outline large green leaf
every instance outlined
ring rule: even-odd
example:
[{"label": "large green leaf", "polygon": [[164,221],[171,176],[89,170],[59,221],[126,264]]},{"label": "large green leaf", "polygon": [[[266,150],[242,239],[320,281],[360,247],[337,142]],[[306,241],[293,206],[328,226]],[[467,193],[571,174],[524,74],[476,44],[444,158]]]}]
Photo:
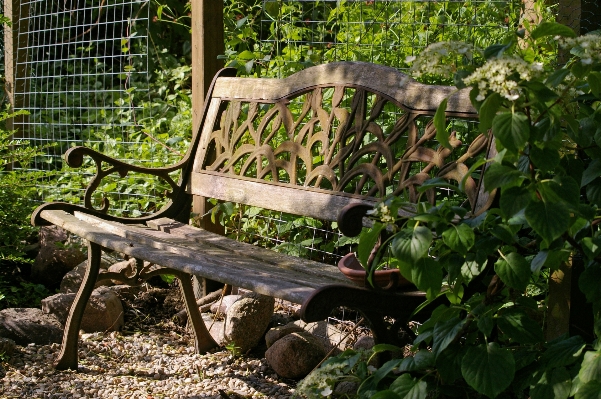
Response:
[{"label": "large green leaf", "polygon": [[503,213],[506,219],[509,219],[527,206],[531,200],[532,196],[529,190],[523,187],[515,186],[517,187],[512,187],[504,191],[500,199],[500,206]]},{"label": "large green leaf", "polygon": [[391,390],[385,390],[381,391],[378,391],[377,393],[370,397],[370,399],[403,399],[403,396],[398,395],[398,394]]},{"label": "large green leaf", "polygon": [[595,159],[588,166],[583,173],[581,182],[579,186],[583,187],[590,183],[597,178],[601,176],[601,159]]},{"label": "large green leaf", "polygon": [[586,383],[593,381],[601,381],[601,352],[597,351],[589,351],[584,354],[584,358],[578,375],[581,382]]},{"label": "large green leaf", "polygon": [[553,368],[563,366],[567,366],[575,362],[580,355],[586,344],[580,336],[573,336],[573,337],[553,343],[544,353],[541,360],[546,366],[548,368]]},{"label": "large green leaf", "polygon": [[517,185],[523,177],[522,172],[514,168],[516,167],[503,165],[499,163],[493,163],[486,171],[484,177],[484,184],[487,191],[491,191],[496,188],[511,185]]},{"label": "large green leaf", "polygon": [[568,399],[570,392],[572,383],[570,375],[564,367],[552,369],[543,373],[538,381],[530,388],[530,399]]},{"label": "large green leaf", "polygon": [[523,256],[515,252],[511,252],[505,256],[499,258],[495,264],[495,271],[506,285],[519,291],[524,291],[529,281],[531,272],[529,264]]},{"label": "large green leaf", "polygon": [[406,373],[397,378],[390,386],[389,389],[404,399],[426,399],[427,395],[427,382],[419,380]]},{"label": "large green leaf", "polygon": [[399,366],[399,372],[410,371],[424,370],[433,365],[434,361],[434,354],[430,351],[423,349],[412,356],[405,357]]},{"label": "large green leaf", "polygon": [[502,102],[501,96],[497,93],[493,93],[485,99],[480,108],[478,113],[480,122],[479,127],[480,131],[487,132],[492,126],[492,122],[494,117],[498,111]]},{"label": "large green leaf", "polygon": [[515,373],[515,361],[510,351],[499,347],[498,343],[492,342],[491,343],[470,347],[467,351],[463,359],[461,367],[461,371],[464,378],[467,383],[478,392],[487,396],[490,398],[494,398],[506,389],[512,383]]},{"label": "large green leaf", "polygon": [[587,301],[594,302],[601,301],[601,284],[598,282],[601,281],[601,265],[596,262],[587,267],[582,273],[579,278],[579,287],[581,291],[585,294]]},{"label": "large green leaf", "polygon": [[419,260],[412,269],[412,280],[419,290],[426,292],[426,297],[429,301],[435,299],[441,289],[443,273],[441,265],[432,258],[427,257]]},{"label": "large green leaf", "polygon": [[587,383],[580,387],[576,394],[574,398],[577,399],[601,399],[601,381],[592,381]]},{"label": "large green leaf", "polygon": [[462,223],[457,225],[451,225],[442,233],[443,242],[454,251],[465,255],[473,246],[475,242],[475,235],[471,227],[466,224]]},{"label": "large green leaf", "polygon": [[532,33],[531,35],[533,39],[538,39],[543,37],[550,36],[576,37],[576,33],[569,27],[565,25],[555,22],[542,22]]},{"label": "large green leaf", "polygon": [[524,344],[535,344],[541,342],[543,339],[543,332],[541,326],[534,320],[521,310],[514,308],[503,311],[498,317],[497,324],[501,331],[514,342]]},{"label": "large green leaf", "polygon": [[367,230],[364,229],[361,233],[359,243],[357,250],[358,259],[363,267],[367,267],[367,263],[369,256],[375,245],[382,231],[385,227],[385,225],[376,221],[371,228]]},{"label": "large green leaf", "polygon": [[532,228],[544,239],[549,243],[562,235],[568,229],[570,220],[570,214],[569,210],[565,204],[542,200],[544,201],[533,201],[525,208],[525,215],[526,219]]},{"label": "large green leaf", "polygon": [[428,250],[432,242],[432,233],[430,229],[424,226],[417,226],[412,229],[405,229],[395,236],[391,244],[391,249],[394,256],[402,263],[414,263],[419,259],[427,255]]},{"label": "large green leaf", "polygon": [[597,72],[595,71],[590,73],[588,77],[588,81],[591,91],[597,98],[601,97],[601,72]]},{"label": "large green leaf", "polygon": [[433,333],[433,344],[432,351],[436,357],[449,346],[457,336],[466,322],[464,318],[457,317],[452,319],[436,323]]},{"label": "large green leaf", "polygon": [[461,377],[461,363],[466,351],[461,345],[453,345],[448,347],[440,353],[436,359],[436,367],[444,383],[449,384]]},{"label": "large green leaf", "polygon": [[440,104],[434,116],[433,121],[434,125],[436,129],[436,138],[439,143],[444,147],[448,149],[452,149],[449,140],[449,136],[446,130],[446,111],[448,99],[445,98]]},{"label": "large green leaf", "polygon": [[510,151],[516,153],[521,150],[523,150],[530,136],[530,126],[528,118],[525,114],[518,112],[503,112],[498,114],[494,117],[492,126],[495,137],[500,141],[502,145]]}]

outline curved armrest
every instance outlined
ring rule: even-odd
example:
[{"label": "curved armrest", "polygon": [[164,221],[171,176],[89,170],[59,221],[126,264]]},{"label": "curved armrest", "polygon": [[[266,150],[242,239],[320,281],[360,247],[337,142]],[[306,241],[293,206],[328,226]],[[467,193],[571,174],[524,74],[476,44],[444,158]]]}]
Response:
[{"label": "curved armrest", "polygon": [[361,203],[351,203],[342,208],[338,215],[337,220],[339,230],[347,237],[354,237],[360,234],[363,227],[363,219],[367,214],[367,212],[373,209],[373,205],[369,205]]},{"label": "curved armrest", "polygon": [[[65,159],[67,164],[72,167],[82,167],[84,155],[90,156],[94,161],[96,168],[96,173],[84,193],[84,206],[60,202],[47,203],[40,206],[32,213],[31,222],[36,227],[50,224],[40,217],[40,213],[44,210],[63,210],[70,213],[76,211],[101,217],[107,220],[116,221],[127,224],[144,222],[159,217],[167,217],[176,218],[181,211],[181,206],[174,207],[173,205],[185,205],[190,202],[181,197],[185,196],[185,183],[181,178],[179,183],[174,181],[169,174],[185,167],[189,158],[187,157],[172,166],[155,168],[149,168],[128,164],[107,156],[87,147],[78,146],[70,149],[65,153]],[[121,177],[125,177],[129,172],[143,173],[161,178],[169,184],[172,190],[165,195],[172,201],[170,205],[151,215],[145,217],[131,218],[113,216],[106,214],[110,204],[107,198],[103,196],[101,208],[95,208],[92,203],[92,196],[99,186],[103,178],[117,172]]]}]

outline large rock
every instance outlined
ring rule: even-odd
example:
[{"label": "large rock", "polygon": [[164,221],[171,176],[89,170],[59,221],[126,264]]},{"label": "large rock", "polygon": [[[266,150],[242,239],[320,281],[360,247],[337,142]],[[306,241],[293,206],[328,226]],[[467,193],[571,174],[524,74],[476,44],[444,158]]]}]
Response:
[{"label": "large rock", "polygon": [[61,244],[67,241],[67,235],[64,230],[56,226],[42,227],[39,235],[40,249],[32,267],[31,274],[31,279],[35,282],[42,284],[50,288],[60,287],[59,286],[63,277],[68,272],[84,261],[86,257],[80,250],[72,248],[64,248]]},{"label": "large rock", "polygon": [[274,298],[254,293],[247,293],[227,309],[224,327],[224,344],[234,343],[243,354],[258,344],[269,324],[272,314],[273,316],[275,302]]},{"label": "large rock", "polygon": [[220,300],[218,300],[211,305],[210,310],[213,314],[214,313],[226,314],[228,309],[237,301],[243,297],[240,295],[226,295]]},{"label": "large rock", "polygon": [[15,348],[16,350],[16,345],[15,341],[9,338],[6,338],[0,337],[0,354],[2,354],[9,357],[13,355]]},{"label": "large rock", "polygon": [[[80,329],[88,333],[97,332],[118,331],[124,326],[124,313],[122,304],[117,294],[107,287],[98,287],[92,293],[90,299],[86,305]],[[50,314],[54,316],[63,324],[65,323],[71,306],[75,298],[76,294],[72,293],[60,293],[42,300],[42,311],[46,314]]]},{"label": "large rock", "polygon": [[326,353],[323,346],[315,336],[307,332],[295,332],[289,334],[278,340],[266,351],[265,356],[268,363],[277,374],[285,378],[298,379],[305,377],[325,357]]},{"label": "large rock", "polygon": [[[61,281],[60,286],[60,293],[76,293],[78,290],[83,280],[83,278],[87,268],[87,259],[79,264],[74,268],[65,274]],[[109,286],[113,284],[110,280],[98,280],[94,287],[105,286]],[[102,258],[100,266],[100,271],[106,270],[110,265],[106,259]]]},{"label": "large rock", "polygon": [[310,333],[316,337],[322,344],[326,352],[329,352],[336,347],[332,354],[338,354],[342,350],[339,348],[346,348],[348,339],[344,339],[344,334],[337,328],[326,321],[322,321],[307,323],[301,320],[298,320],[288,324],[297,326]]},{"label": "large rock", "polygon": [[224,337],[224,321],[220,320],[213,320],[212,316],[208,314],[202,314],[202,317],[205,323],[207,329],[208,329],[211,336],[216,343],[221,346],[225,346]]},{"label": "large rock", "polygon": [[280,339],[289,334],[297,332],[304,332],[305,330],[301,327],[292,322],[283,326],[279,326],[272,328],[267,332],[265,336],[266,344],[267,348],[271,347],[276,341]]},{"label": "large rock", "polygon": [[43,313],[40,309],[32,308],[11,308],[0,311],[0,337],[8,338],[23,346],[33,343],[43,345],[54,343],[60,343],[62,339],[63,331],[61,324],[54,316]]}]

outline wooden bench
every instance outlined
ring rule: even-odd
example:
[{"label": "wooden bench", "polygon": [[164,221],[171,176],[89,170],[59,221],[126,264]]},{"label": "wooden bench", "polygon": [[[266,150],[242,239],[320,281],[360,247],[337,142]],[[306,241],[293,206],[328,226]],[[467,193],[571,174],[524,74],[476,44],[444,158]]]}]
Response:
[{"label": "wooden bench", "polygon": [[[203,352],[217,345],[207,331],[195,302],[190,276],[194,275],[300,304],[302,317],[307,322],[324,320],[333,309],[341,305],[359,310],[368,321],[378,342],[392,342],[399,329],[406,329],[406,319],[424,299],[423,294],[410,288],[386,290],[357,287],[343,276],[335,266],[285,255],[272,250],[247,244],[189,225],[193,196],[232,202],[328,221],[336,221],[342,209],[348,210],[339,222],[349,232],[363,224],[362,213],[388,194],[405,195],[415,202],[417,186],[436,176],[465,183],[468,208],[475,214],[488,206],[489,196],[483,191],[477,173],[464,178],[476,157],[489,156],[494,149],[488,137],[470,131],[467,121],[478,116],[469,101],[469,92],[455,88],[420,84],[392,68],[359,62],[341,62],[311,67],[284,79],[236,78],[232,69],[224,69],[213,80],[202,115],[202,123],[182,161],[170,167],[150,169],[126,164],[83,147],[71,148],[64,157],[70,166],[81,166],[85,155],[91,157],[97,166],[97,172],[85,193],[84,206],[56,202],[40,205],[31,218],[35,226],[55,224],[87,240],[89,247],[88,269],[67,320],[61,352],[55,367],[60,369],[77,368],[77,344],[80,321],[99,272],[101,250],[108,249],[138,259],[138,270],[134,276],[110,274],[103,277],[136,284],[153,275],[167,273],[179,277],[190,320],[194,328],[196,350]],[[145,173],[164,180],[171,188],[169,203],[156,213],[136,218],[123,218],[107,214],[108,201],[103,200],[99,210],[94,207],[93,194],[107,175],[118,174],[124,178],[129,173]],[[440,102],[448,97],[447,117],[457,118],[457,133],[450,133],[454,151],[441,148],[436,141],[432,118]],[[391,330],[385,320],[388,315],[398,321]],[[144,268],[143,259],[161,267]],[[428,191],[428,198],[436,202],[436,192]]]}]

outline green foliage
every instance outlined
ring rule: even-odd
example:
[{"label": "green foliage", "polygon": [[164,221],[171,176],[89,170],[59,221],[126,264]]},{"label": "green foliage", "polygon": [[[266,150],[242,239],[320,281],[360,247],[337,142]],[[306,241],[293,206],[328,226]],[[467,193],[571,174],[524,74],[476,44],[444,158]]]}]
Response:
[{"label": "green foliage", "polygon": [[[598,194],[601,156],[598,138],[601,121],[601,99],[597,80],[601,67],[601,36],[595,32],[578,38],[570,28],[551,22],[544,22],[527,33],[520,32],[500,45],[486,48],[481,64],[466,65],[455,79],[472,88],[472,101],[480,116],[481,131],[494,133],[498,155],[485,161],[484,184],[487,191],[497,190],[497,202],[481,216],[467,218],[468,211],[445,200],[432,205],[422,201],[413,206],[413,216],[397,218],[397,209],[410,207],[399,198],[388,198],[373,211],[374,226],[361,234],[360,245],[365,243],[364,253],[369,251],[380,232],[387,230],[389,237],[378,250],[381,257],[390,248],[402,275],[426,292],[427,300],[439,305],[418,329],[411,356],[361,374],[359,366],[342,372],[360,381],[357,397],[416,398],[438,397],[539,398],[598,398],[601,377],[601,353],[598,339],[601,332],[601,236]],[[562,336],[552,340],[545,339],[548,297],[545,280],[572,257],[583,258],[582,274],[578,285],[592,307],[596,328],[587,341],[579,336]],[[564,65],[557,66],[548,56],[549,45],[571,53],[573,58]],[[436,123],[439,138],[448,134],[446,122],[441,117]],[[299,393],[311,397],[311,387],[299,386]],[[370,273],[378,265],[374,263],[365,265]],[[417,59],[416,64],[428,67],[428,61]]]}]

